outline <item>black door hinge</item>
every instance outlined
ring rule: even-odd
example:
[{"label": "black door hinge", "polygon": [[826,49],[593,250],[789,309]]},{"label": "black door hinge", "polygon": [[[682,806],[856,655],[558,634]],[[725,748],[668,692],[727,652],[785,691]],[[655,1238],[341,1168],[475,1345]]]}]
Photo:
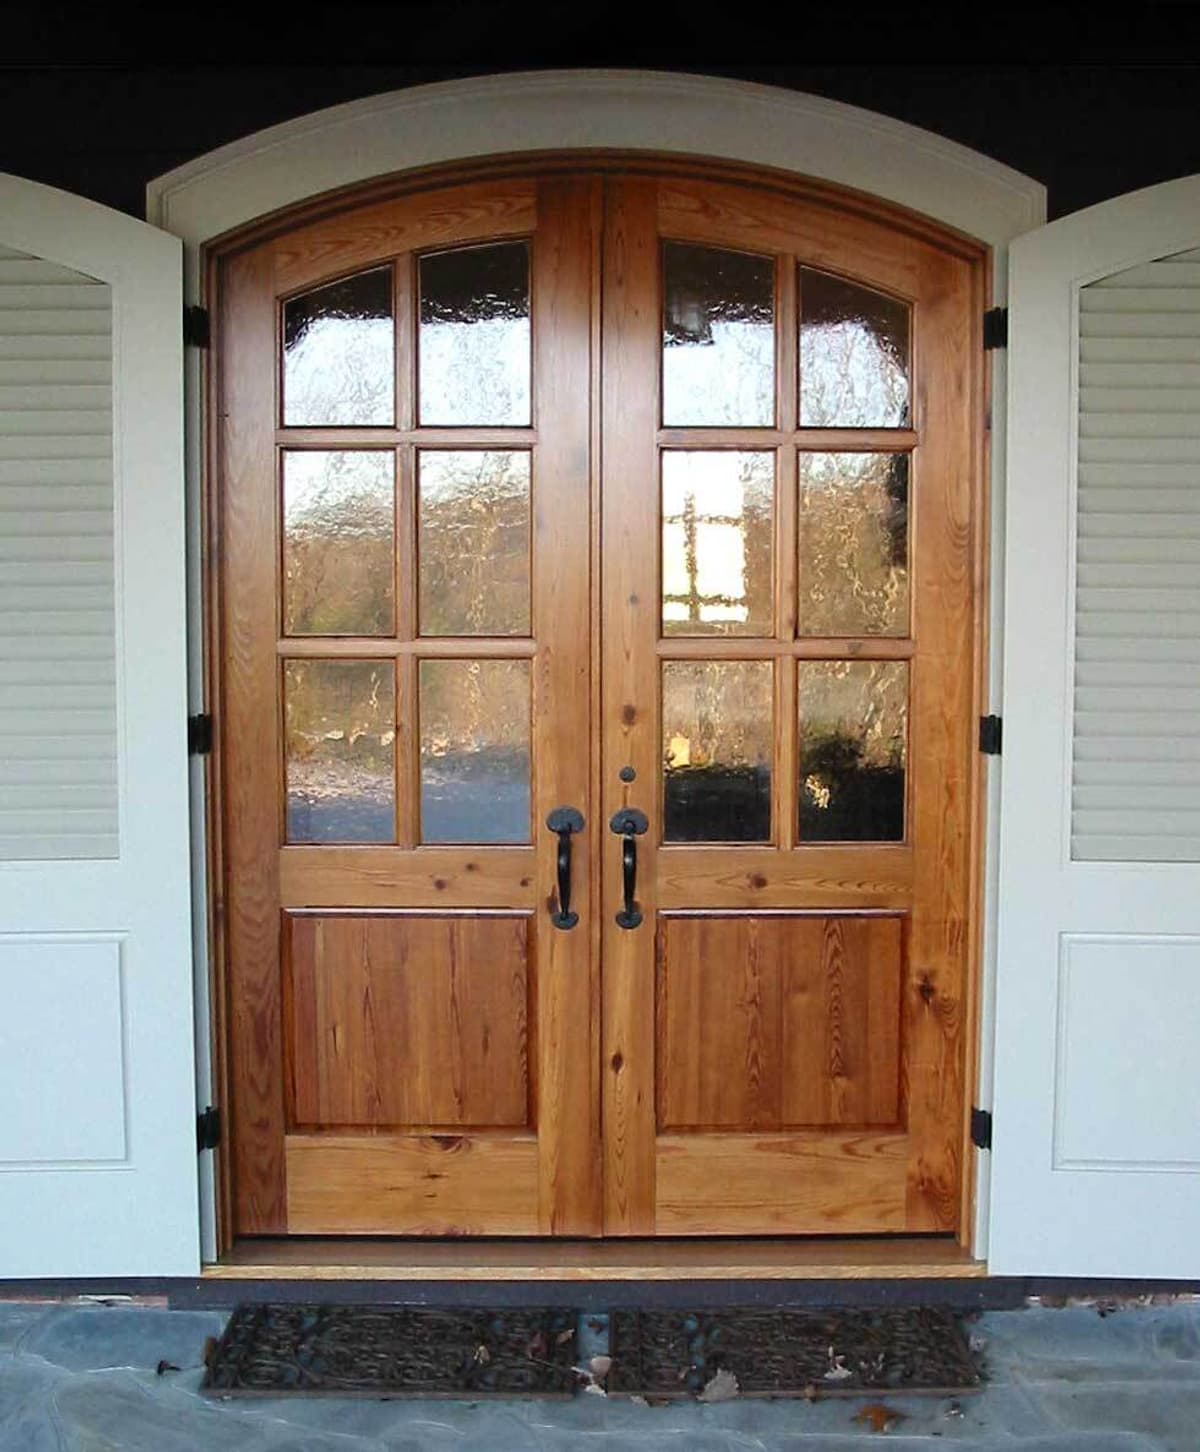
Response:
[{"label": "black door hinge", "polygon": [[186,305],[183,309],[183,338],[185,346],[190,346],[205,349],[209,348],[211,340],[210,314],[206,308],[196,305]]},{"label": "black door hinge", "polygon": [[207,755],[211,753],[213,744],[213,717],[206,712],[187,717],[187,742],[189,755]]},{"label": "black door hinge", "polygon": [[221,1118],[219,1108],[209,1106],[197,1116],[196,1126],[197,1138],[197,1152],[217,1148],[221,1141]]},{"label": "black door hinge", "polygon": [[993,1112],[972,1107],[970,1131],[972,1144],[980,1149],[992,1149],[993,1121]]},{"label": "black door hinge", "polygon": [[1008,338],[1009,311],[1007,307],[996,307],[986,311],[983,315],[983,345],[985,350],[992,350],[1008,348]]},{"label": "black door hinge", "polygon": [[979,725],[979,749],[981,753],[991,755],[1000,755],[1002,748],[1002,718],[997,715],[980,716]]}]

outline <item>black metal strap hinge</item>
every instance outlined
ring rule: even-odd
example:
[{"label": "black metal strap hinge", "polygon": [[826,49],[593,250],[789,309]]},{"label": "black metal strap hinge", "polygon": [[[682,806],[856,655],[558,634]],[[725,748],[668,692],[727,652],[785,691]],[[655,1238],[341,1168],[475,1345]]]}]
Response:
[{"label": "black metal strap hinge", "polygon": [[978,1148],[990,1150],[992,1146],[993,1130],[993,1112],[972,1107],[970,1131],[972,1143]]},{"label": "black metal strap hinge", "polygon": [[979,749],[981,753],[991,755],[1000,755],[1002,748],[1002,718],[997,715],[980,716],[979,727]]},{"label": "black metal strap hinge", "polygon": [[189,755],[207,755],[211,753],[213,745],[213,718],[208,712],[188,716],[187,729],[187,742]]},{"label": "black metal strap hinge", "polygon": [[197,1136],[197,1152],[215,1149],[221,1142],[221,1117],[219,1108],[209,1106],[197,1116],[196,1126]]},{"label": "black metal strap hinge", "polygon": [[196,305],[186,305],[183,309],[183,339],[185,345],[204,349],[210,348],[211,338],[211,329],[210,314],[206,308]]},{"label": "black metal strap hinge", "polygon": [[987,351],[1008,348],[1009,312],[1007,307],[996,307],[983,312],[983,347]]}]

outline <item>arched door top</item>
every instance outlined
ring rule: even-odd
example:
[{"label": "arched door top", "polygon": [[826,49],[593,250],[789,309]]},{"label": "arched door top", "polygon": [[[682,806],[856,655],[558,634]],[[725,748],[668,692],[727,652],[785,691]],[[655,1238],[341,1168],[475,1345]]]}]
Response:
[{"label": "arched door top", "polygon": [[329,108],[243,138],[155,179],[148,188],[148,219],[183,239],[192,253],[224,233],[308,199],[389,174],[479,157],[578,149],[631,149],[733,160],[809,176],[899,204],[1003,251],[1008,241],[1044,220],[1045,194],[1042,185],[988,157],[905,123],[831,100],[768,86],[718,78],[657,72],[585,70],[506,74],[412,87]]}]

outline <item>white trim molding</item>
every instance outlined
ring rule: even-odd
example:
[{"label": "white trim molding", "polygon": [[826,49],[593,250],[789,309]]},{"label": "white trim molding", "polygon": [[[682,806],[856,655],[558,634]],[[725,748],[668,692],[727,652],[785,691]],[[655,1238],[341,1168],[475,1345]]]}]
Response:
[{"label": "white trim molding", "polygon": [[686,74],[608,70],[583,70],[502,74],[413,87],[332,107],[273,127],[218,149],[154,180],[148,187],[147,218],[194,248],[255,219],[316,196],[388,174],[489,155],[581,149],[627,149],[712,157],[776,168],[841,185],[899,204],[999,248],[1045,219],[1045,190],[1042,185],[994,160],[917,127],[831,100],[758,84]]}]

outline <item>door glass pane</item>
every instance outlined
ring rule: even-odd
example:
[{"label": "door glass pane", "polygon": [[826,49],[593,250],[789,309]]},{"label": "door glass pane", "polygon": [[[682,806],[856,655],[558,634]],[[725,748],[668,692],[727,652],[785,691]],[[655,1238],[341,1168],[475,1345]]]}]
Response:
[{"label": "door glass pane", "polygon": [[905,835],[904,815],[908,681],[908,662],[802,661],[798,663],[799,689],[799,834],[802,841],[901,841]]},{"label": "door glass pane", "polygon": [[421,840],[426,843],[528,843],[531,839],[530,663],[525,660],[428,660],[420,664]]},{"label": "door glass pane", "polygon": [[463,248],[425,256],[420,260],[419,421],[425,425],[470,426],[494,425],[529,426],[531,374],[529,248],[525,241],[479,247]]},{"label": "door glass pane", "polygon": [[292,660],[284,663],[285,749],[287,804],[286,840],[293,843],[338,842],[390,842],[395,840],[395,701],[394,664],[388,661]]},{"label": "door glass pane", "polygon": [[773,731],[773,664],[768,661],[676,661],[663,664],[662,693],[664,762],[664,842],[770,841]]},{"label": "door glass pane", "polygon": [[663,416],[664,426],[772,426],[775,419],[774,382],[774,259],[704,246],[668,242],[664,245]]},{"label": "door glass pane", "polygon": [[907,427],[909,420],[910,313],[908,305],[865,287],[810,269],[800,268],[800,425],[816,427]]},{"label": "door glass pane", "polygon": [[338,451],[286,451],[283,456],[283,496],[284,634],[387,635],[394,631],[394,454],[390,451]]},{"label": "door glass pane", "polygon": [[422,451],[419,456],[419,632],[426,636],[528,636],[530,629],[530,454],[526,451]]},{"label": "door glass pane", "polygon": [[314,290],[284,303],[283,423],[290,426],[391,425],[394,420],[394,339],[391,267],[382,267]]},{"label": "door glass pane", "polygon": [[663,634],[684,636],[711,635],[770,636],[773,632],[774,453],[729,451],[667,451],[662,457],[662,516]]},{"label": "door glass pane", "polygon": [[803,635],[908,635],[909,626],[908,523],[909,460],[907,454],[855,453],[802,453],[799,457],[798,552],[798,632]]}]

